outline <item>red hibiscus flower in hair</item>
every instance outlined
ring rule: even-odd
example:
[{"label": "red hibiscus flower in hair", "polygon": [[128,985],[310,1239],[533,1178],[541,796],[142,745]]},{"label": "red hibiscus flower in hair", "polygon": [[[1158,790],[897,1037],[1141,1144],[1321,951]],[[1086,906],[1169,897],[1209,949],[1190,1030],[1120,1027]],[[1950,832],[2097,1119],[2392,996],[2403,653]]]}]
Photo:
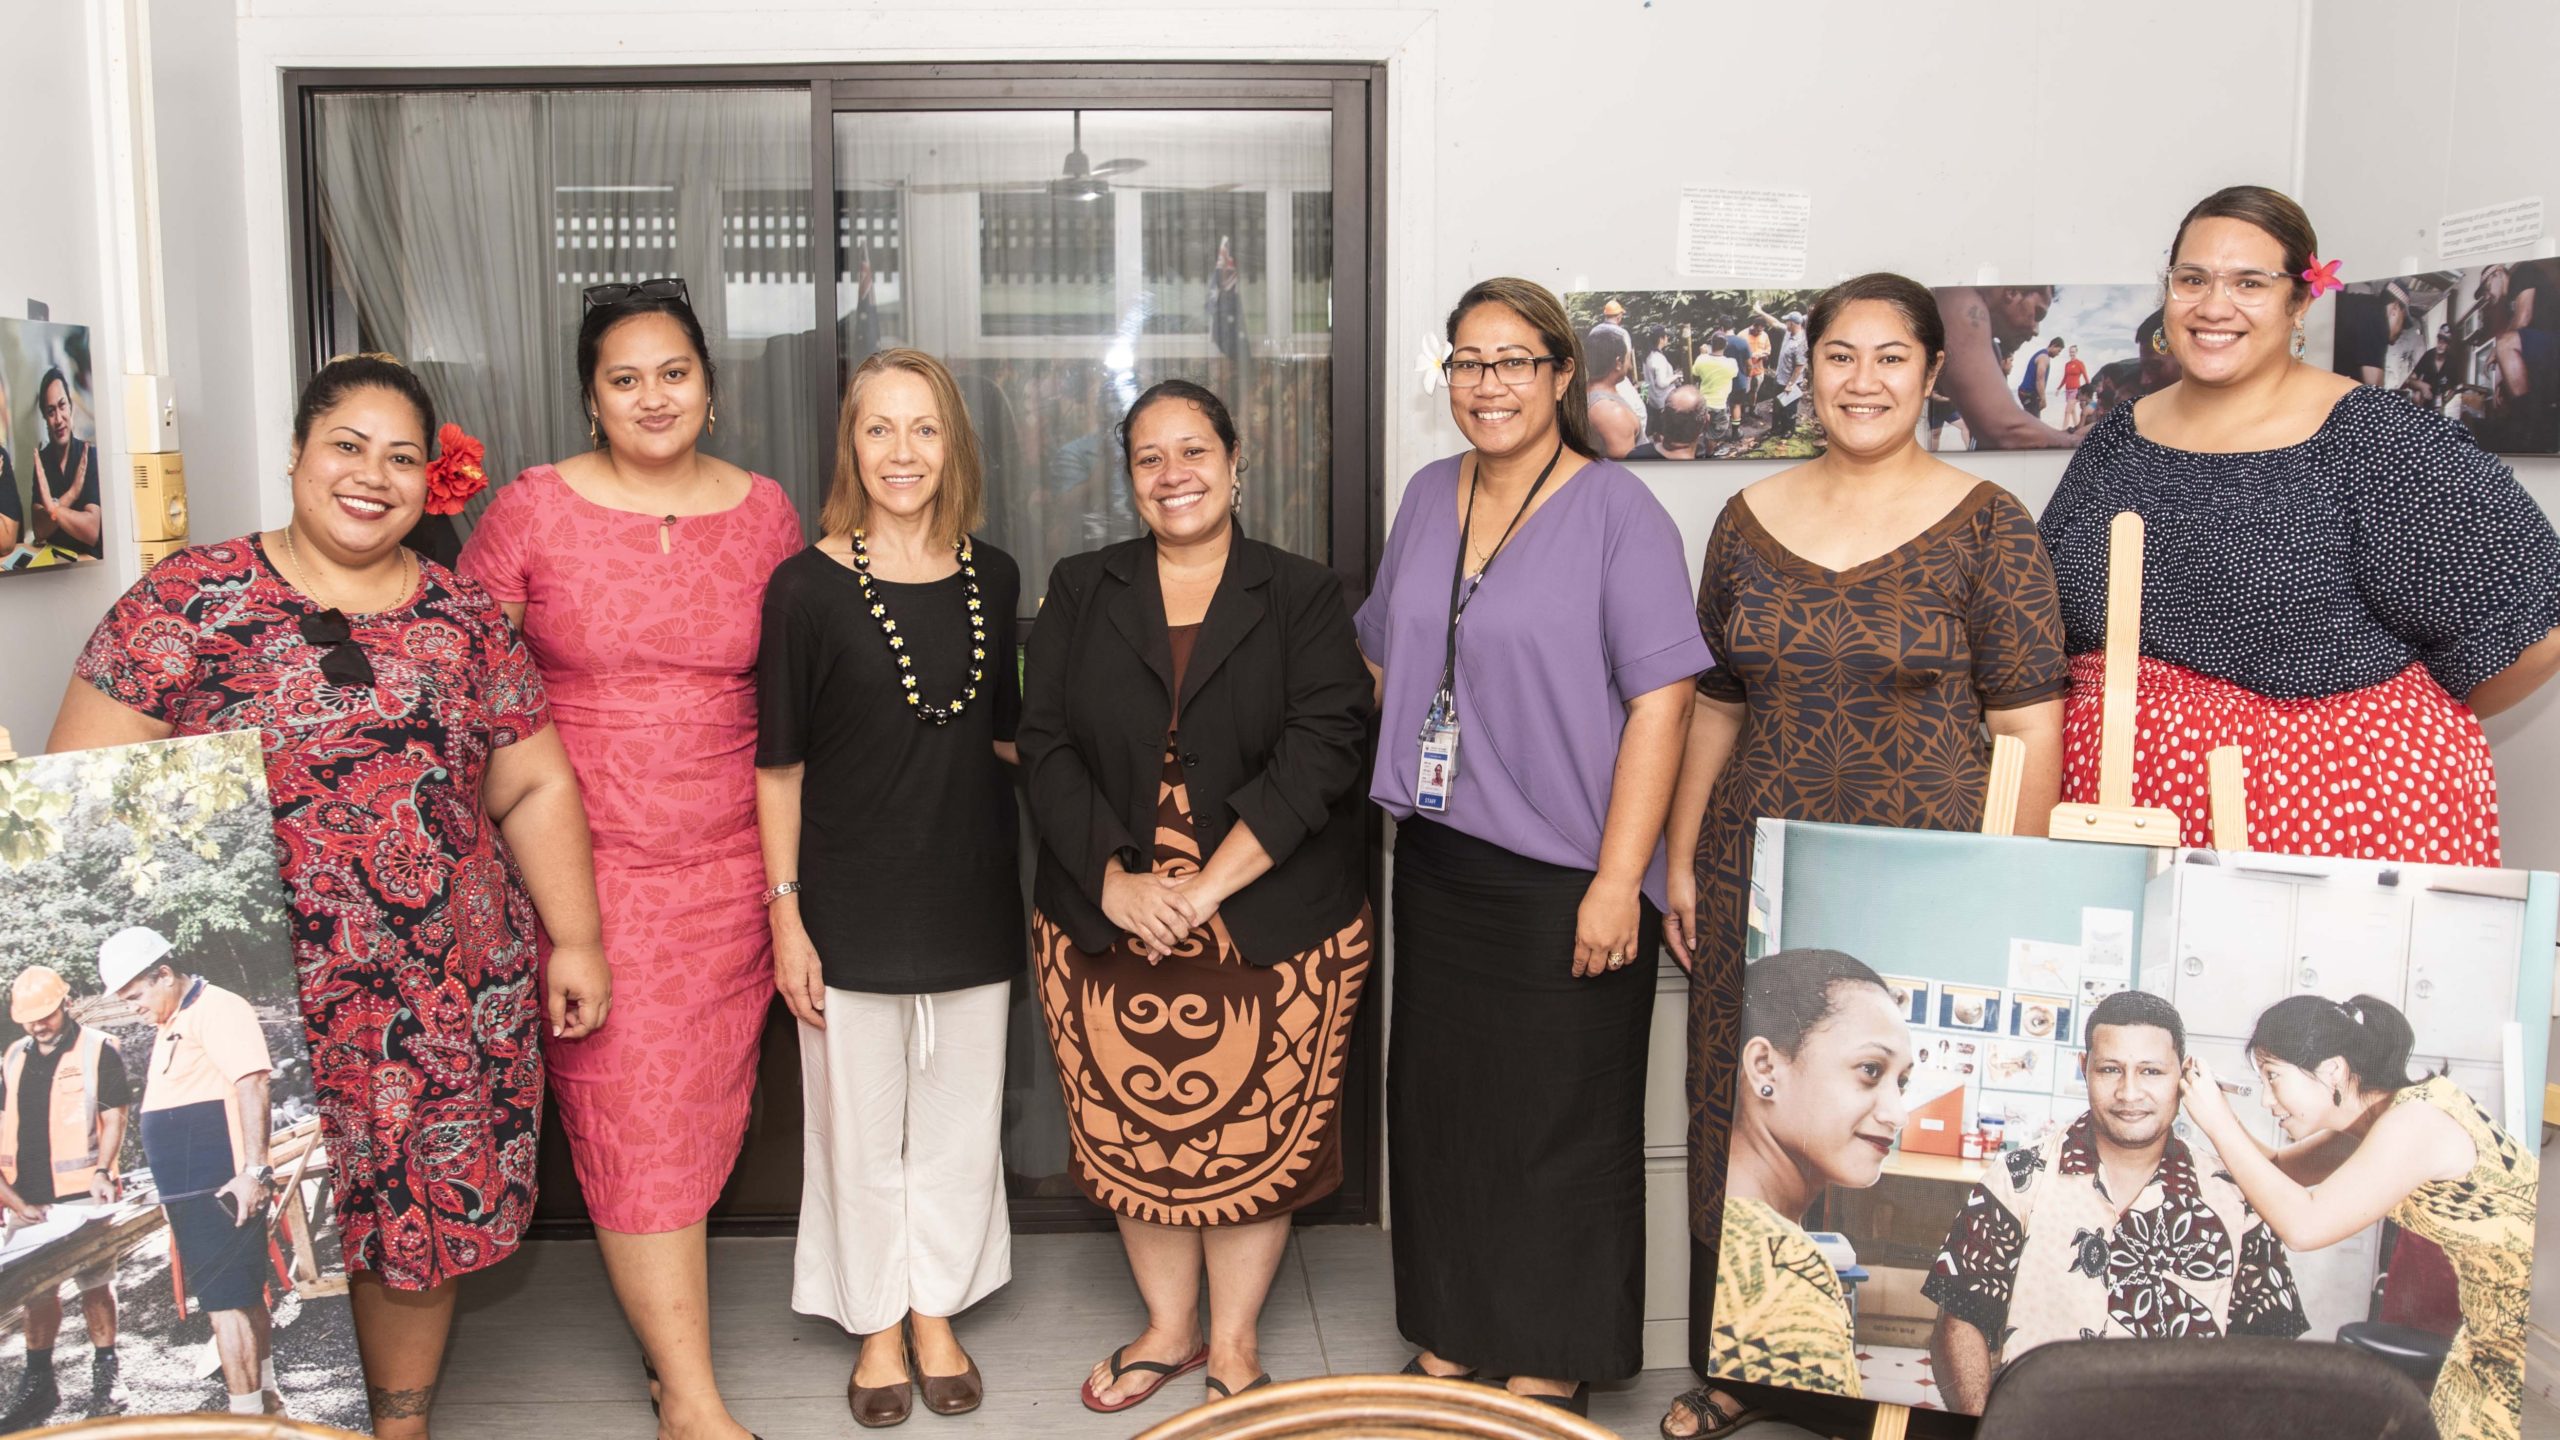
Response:
[{"label": "red hibiscus flower in hair", "polygon": [[483,464],[485,448],[481,441],[449,421],[440,428],[438,440],[439,456],[427,467],[428,490],[423,509],[429,514],[458,515],[467,501],[487,487],[487,475]]}]

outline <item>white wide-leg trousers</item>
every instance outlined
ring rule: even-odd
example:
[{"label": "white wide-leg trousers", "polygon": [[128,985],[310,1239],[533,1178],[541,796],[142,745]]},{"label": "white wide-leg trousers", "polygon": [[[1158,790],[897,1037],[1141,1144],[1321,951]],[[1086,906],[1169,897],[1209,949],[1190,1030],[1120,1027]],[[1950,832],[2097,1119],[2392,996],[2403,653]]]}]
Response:
[{"label": "white wide-leg trousers", "polygon": [[806,1120],[804,1192],[794,1265],[793,1308],[864,1335],[896,1326],[909,1311],[931,1316],[954,1315],[1005,1284],[1010,1278],[1010,1233],[1001,1162],[1000,1127],[1010,985],[1002,982],[937,994],[876,994],[827,989],[824,1029],[799,1026]]}]

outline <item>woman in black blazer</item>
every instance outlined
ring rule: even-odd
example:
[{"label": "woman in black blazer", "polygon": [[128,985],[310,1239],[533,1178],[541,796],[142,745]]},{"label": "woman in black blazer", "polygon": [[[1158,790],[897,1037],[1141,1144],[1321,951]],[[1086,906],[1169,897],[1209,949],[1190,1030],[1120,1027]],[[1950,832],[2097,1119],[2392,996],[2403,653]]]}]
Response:
[{"label": "woman in black blazer", "polygon": [[[1210,1399],[1263,1383],[1256,1334],[1259,1311],[1286,1244],[1290,1213],[1339,1185],[1338,1116],[1345,1048],[1373,946],[1359,823],[1370,685],[1337,578],[1327,568],[1243,536],[1234,519],[1241,456],[1229,411],[1208,389],[1177,379],[1147,390],[1119,430],[1144,537],[1060,561],[1030,643],[1018,743],[1039,842],[1034,925],[1036,983],[1061,1074],[1079,1187],[1115,1214],[1150,1317],[1146,1331],[1094,1367],[1081,1392],[1088,1408],[1109,1413],[1136,1404],[1173,1377],[1205,1365]],[[1196,1319],[1204,1265],[1211,1304],[1207,1336]]]}]

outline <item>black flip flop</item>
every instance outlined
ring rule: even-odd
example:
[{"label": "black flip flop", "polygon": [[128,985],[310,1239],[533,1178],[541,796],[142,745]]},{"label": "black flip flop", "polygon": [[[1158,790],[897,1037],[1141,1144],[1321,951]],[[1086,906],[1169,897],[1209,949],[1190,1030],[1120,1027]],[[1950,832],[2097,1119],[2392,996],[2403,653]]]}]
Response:
[{"label": "black flip flop", "polygon": [[1110,1383],[1116,1385],[1122,1377],[1131,1372],[1151,1372],[1159,1377],[1144,1390],[1111,1404],[1101,1401],[1089,1377],[1080,1388],[1080,1397],[1085,1407],[1097,1413],[1116,1413],[1136,1405],[1151,1397],[1170,1380],[1207,1364],[1208,1347],[1204,1342],[1187,1360],[1177,1363],[1142,1361],[1124,1362],[1125,1345],[1114,1351],[1109,1361]]},{"label": "black flip flop", "polygon": [[1263,1372],[1238,1390],[1230,1391],[1225,1384],[1213,1376],[1207,1377],[1205,1384],[1207,1389],[1214,1392],[1217,1398],[1224,1399],[1272,1384],[1272,1376]]},{"label": "black flip flop", "polygon": [[1455,1374],[1443,1375],[1428,1371],[1422,1364],[1420,1354],[1416,1353],[1400,1370],[1400,1374],[1426,1378],[1465,1381],[1476,1381],[1483,1378],[1479,1369],[1472,1367]]}]

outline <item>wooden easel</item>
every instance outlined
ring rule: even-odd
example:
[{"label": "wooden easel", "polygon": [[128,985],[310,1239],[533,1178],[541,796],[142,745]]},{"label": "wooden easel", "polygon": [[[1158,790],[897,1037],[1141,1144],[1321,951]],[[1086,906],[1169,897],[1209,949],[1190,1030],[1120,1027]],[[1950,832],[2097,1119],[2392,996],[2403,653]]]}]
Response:
[{"label": "wooden easel", "polygon": [[[2168,848],[2179,844],[2181,826],[2173,811],[2132,804],[2133,753],[2135,746],[2135,692],[2139,655],[2143,523],[2137,513],[2119,512],[2111,526],[2108,621],[2101,721],[2100,800],[2095,804],[2057,805],[2049,831],[2050,838]],[[2213,843],[2217,850],[2246,850],[2245,769],[2241,747],[2225,745],[2207,754]],[[1984,835],[2013,835],[2024,763],[2024,743],[2012,735],[1994,738],[1981,830]],[[1869,1440],[1904,1440],[1909,1427],[1910,1406],[1879,1402]]]}]

